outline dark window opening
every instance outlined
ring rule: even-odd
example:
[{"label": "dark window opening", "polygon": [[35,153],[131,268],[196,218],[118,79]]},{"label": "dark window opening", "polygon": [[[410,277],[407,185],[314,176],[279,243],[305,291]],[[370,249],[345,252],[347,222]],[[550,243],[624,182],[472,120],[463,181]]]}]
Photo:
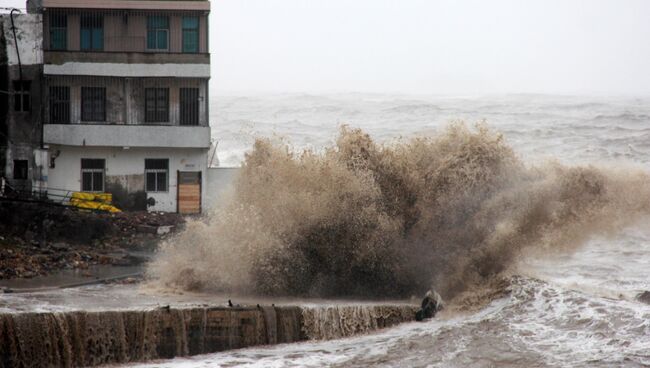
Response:
[{"label": "dark window opening", "polygon": [[81,121],[106,121],[106,89],[103,87],[82,87],[81,92]]},{"label": "dark window opening", "polygon": [[147,49],[152,50],[168,50],[169,25],[169,18],[166,16],[148,16],[147,19]]},{"label": "dark window opening", "polygon": [[180,125],[199,125],[199,88],[180,88]]},{"label": "dark window opening", "polygon": [[145,122],[152,123],[169,122],[169,88],[145,88]]},{"label": "dark window opening", "polygon": [[14,164],[13,177],[16,180],[27,180],[28,178],[28,160],[14,160]]},{"label": "dark window opening", "polygon": [[67,50],[67,14],[55,14],[50,14],[50,50]]},{"label": "dark window opening", "polygon": [[184,53],[199,53],[199,18],[194,16],[189,17],[183,17],[182,22],[182,49]]},{"label": "dark window opening", "polygon": [[145,190],[148,192],[164,192],[168,191],[168,183],[169,159],[145,159],[145,166],[146,186]]},{"label": "dark window opening", "polygon": [[100,14],[92,14],[90,15],[82,15],[80,21],[81,32],[80,33],[80,42],[81,50],[103,50],[103,33],[104,29],[103,24],[103,16]]},{"label": "dark window opening", "polygon": [[14,107],[15,111],[19,111],[26,112],[30,111],[31,107],[31,96],[30,92],[31,88],[31,81],[17,80],[13,82],[14,96]]},{"label": "dark window opening", "polygon": [[66,86],[49,86],[50,108],[50,123],[57,124],[66,124],[70,123],[70,89]]},{"label": "dark window opening", "polygon": [[82,188],[82,191],[91,192],[104,192],[105,159],[81,159]]}]

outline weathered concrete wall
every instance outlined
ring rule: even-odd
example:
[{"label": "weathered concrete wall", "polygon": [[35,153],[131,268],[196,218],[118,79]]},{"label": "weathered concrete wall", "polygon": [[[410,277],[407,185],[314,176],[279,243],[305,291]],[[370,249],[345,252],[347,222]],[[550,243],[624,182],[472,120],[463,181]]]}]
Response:
[{"label": "weathered concrete wall", "polygon": [[[119,52],[105,53],[101,52],[47,51],[44,54],[44,60],[46,64],[62,64],[70,62],[87,63],[114,63],[133,64],[210,64],[210,54],[172,53],[147,53]],[[157,65],[149,65],[148,67],[154,67]],[[190,65],[190,67],[197,67],[197,65]],[[143,68],[148,66],[142,65]]]},{"label": "weathered concrete wall", "polygon": [[201,307],[182,309],[166,308],[144,311],[125,311],[9,314],[0,315],[0,367],[44,367],[51,366],[70,367],[122,363],[196,355],[265,344],[288,343],[313,339],[330,339],[355,335],[413,320],[416,307],[405,305],[360,305],[356,306],[336,306],[307,308],[295,307],[251,307],[241,308]]},{"label": "weathered concrete wall", "polygon": [[[0,148],[3,152],[0,158],[1,169],[0,176],[4,176],[13,187],[24,190],[31,190],[34,182],[42,182],[47,174],[43,172],[42,167],[36,167],[35,152],[41,147],[41,117],[42,53],[42,25],[41,16],[37,14],[14,14],[14,23],[16,27],[16,39],[11,29],[11,22],[9,14],[2,14],[0,18],[0,32],[4,41],[0,43],[2,57],[0,57],[0,90],[8,91],[10,94],[0,94],[3,100],[0,104],[0,132],[4,135],[4,139],[0,141]],[[18,111],[14,110],[15,100],[19,96],[14,89],[14,82],[21,79],[30,82],[30,109],[26,111]],[[21,180],[14,178],[14,160],[28,160],[28,174],[27,179]],[[18,55],[20,55],[20,66],[18,62]]]},{"label": "weathered concrete wall", "polygon": [[49,144],[80,146],[94,146],[141,147],[205,148],[207,150],[209,146],[210,128],[205,126],[200,127],[192,126],[131,125],[84,124],[44,124],[44,143]]},{"label": "weathered concrete wall", "polygon": [[[0,93],[0,175],[6,177],[8,138],[8,124],[9,102],[9,94],[4,93]],[[9,91],[9,79],[7,50],[6,45],[5,28],[4,23],[8,17],[5,16],[0,16],[0,91]]]},{"label": "weathered concrete wall", "polygon": [[[106,182],[112,184],[118,183],[127,188],[129,193],[144,191],[144,158],[169,158],[168,192],[146,192],[146,197],[154,198],[156,205],[148,207],[148,210],[155,211],[176,212],[177,196],[177,171],[200,171],[204,174],[207,168],[207,149],[152,148],[136,148],[124,149],[120,147],[88,147],[56,146],[52,145],[50,149],[50,155],[58,153],[54,168],[49,167],[48,182],[49,192],[53,199],[58,199],[55,195],[63,193],[62,191],[81,191],[81,158],[100,158],[106,160]],[[202,198],[204,202],[206,186],[202,184]],[[202,179],[205,183],[205,173]],[[111,189],[109,185],[106,189]]]},{"label": "weathered concrete wall", "polygon": [[[16,37],[18,41],[18,50],[20,54],[20,60],[22,65],[37,65],[43,63],[43,53],[42,44],[43,31],[42,16],[39,14],[14,14],[14,23],[16,27]],[[1,16],[5,19],[3,27],[7,41],[7,53],[9,65],[18,65],[18,54],[16,51],[16,44],[14,41],[13,33],[10,28],[11,26],[10,17],[7,13]]]},{"label": "weathered concrete wall", "polygon": [[133,78],[138,77],[166,77],[174,75],[180,78],[210,78],[210,68],[209,64],[193,64],[171,63],[164,63],[163,59],[160,63],[136,64],[125,64],[117,62],[94,63],[84,62],[66,62],[62,64],[45,64],[44,69],[45,75],[75,75],[129,77]]}]

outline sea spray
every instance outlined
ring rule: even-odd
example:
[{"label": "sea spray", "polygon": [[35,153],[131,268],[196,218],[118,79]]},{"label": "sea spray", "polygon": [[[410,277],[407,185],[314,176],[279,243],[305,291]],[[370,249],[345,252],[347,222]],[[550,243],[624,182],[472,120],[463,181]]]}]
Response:
[{"label": "sea spray", "polygon": [[474,130],[458,122],[434,137],[412,139],[389,145],[378,145],[363,131],[342,127],[335,145],[320,151],[293,152],[286,146],[259,138],[246,157],[229,202],[223,209],[206,219],[190,221],[186,230],[163,245],[149,272],[155,282],[174,288],[306,296],[402,297],[422,293],[433,286],[447,299],[470,287],[483,284],[509,267],[517,256],[530,249],[549,251],[579,245],[592,234],[617,230],[650,211],[650,183],[645,172],[626,170],[606,170],[591,166],[569,167],[554,162],[532,167],[521,162],[499,133],[479,124]]}]

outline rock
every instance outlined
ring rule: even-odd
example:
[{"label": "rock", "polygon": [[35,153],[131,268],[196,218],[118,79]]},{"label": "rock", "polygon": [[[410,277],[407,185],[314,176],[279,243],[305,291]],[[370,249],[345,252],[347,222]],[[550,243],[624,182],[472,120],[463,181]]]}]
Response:
[{"label": "rock", "polygon": [[157,234],[160,235],[164,235],[170,233],[171,229],[172,231],[173,226],[169,225],[170,226],[159,226],[157,229]]},{"label": "rock", "polygon": [[443,309],[444,303],[440,295],[436,291],[429,290],[426,294],[423,300],[421,305],[421,309],[416,313],[416,320],[419,321],[435,317],[437,312]]},{"label": "rock", "polygon": [[639,293],[636,297],[636,300],[646,304],[650,304],[650,291],[644,291],[643,293]]},{"label": "rock", "polygon": [[70,248],[70,246],[64,243],[60,242],[52,244],[49,247],[56,251],[68,251]]}]

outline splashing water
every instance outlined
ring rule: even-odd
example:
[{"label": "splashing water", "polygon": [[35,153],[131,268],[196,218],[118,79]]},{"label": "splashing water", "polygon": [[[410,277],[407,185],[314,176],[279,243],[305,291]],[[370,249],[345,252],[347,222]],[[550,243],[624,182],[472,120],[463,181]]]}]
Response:
[{"label": "splashing water", "polygon": [[213,214],[208,219],[190,222],[185,231],[164,245],[148,271],[156,283],[177,288],[304,296],[403,297],[422,293],[433,286],[446,298],[485,283],[506,270],[522,252],[546,252],[576,247],[592,235],[619,230],[650,211],[650,183],[647,173],[631,169],[606,169],[589,166],[570,167],[554,162],[532,167],[521,162],[499,133],[481,125],[471,129],[457,122],[434,136],[379,145],[361,130],[342,127],[335,145],[319,151],[292,152],[288,145],[259,138],[247,155],[226,209]]}]

